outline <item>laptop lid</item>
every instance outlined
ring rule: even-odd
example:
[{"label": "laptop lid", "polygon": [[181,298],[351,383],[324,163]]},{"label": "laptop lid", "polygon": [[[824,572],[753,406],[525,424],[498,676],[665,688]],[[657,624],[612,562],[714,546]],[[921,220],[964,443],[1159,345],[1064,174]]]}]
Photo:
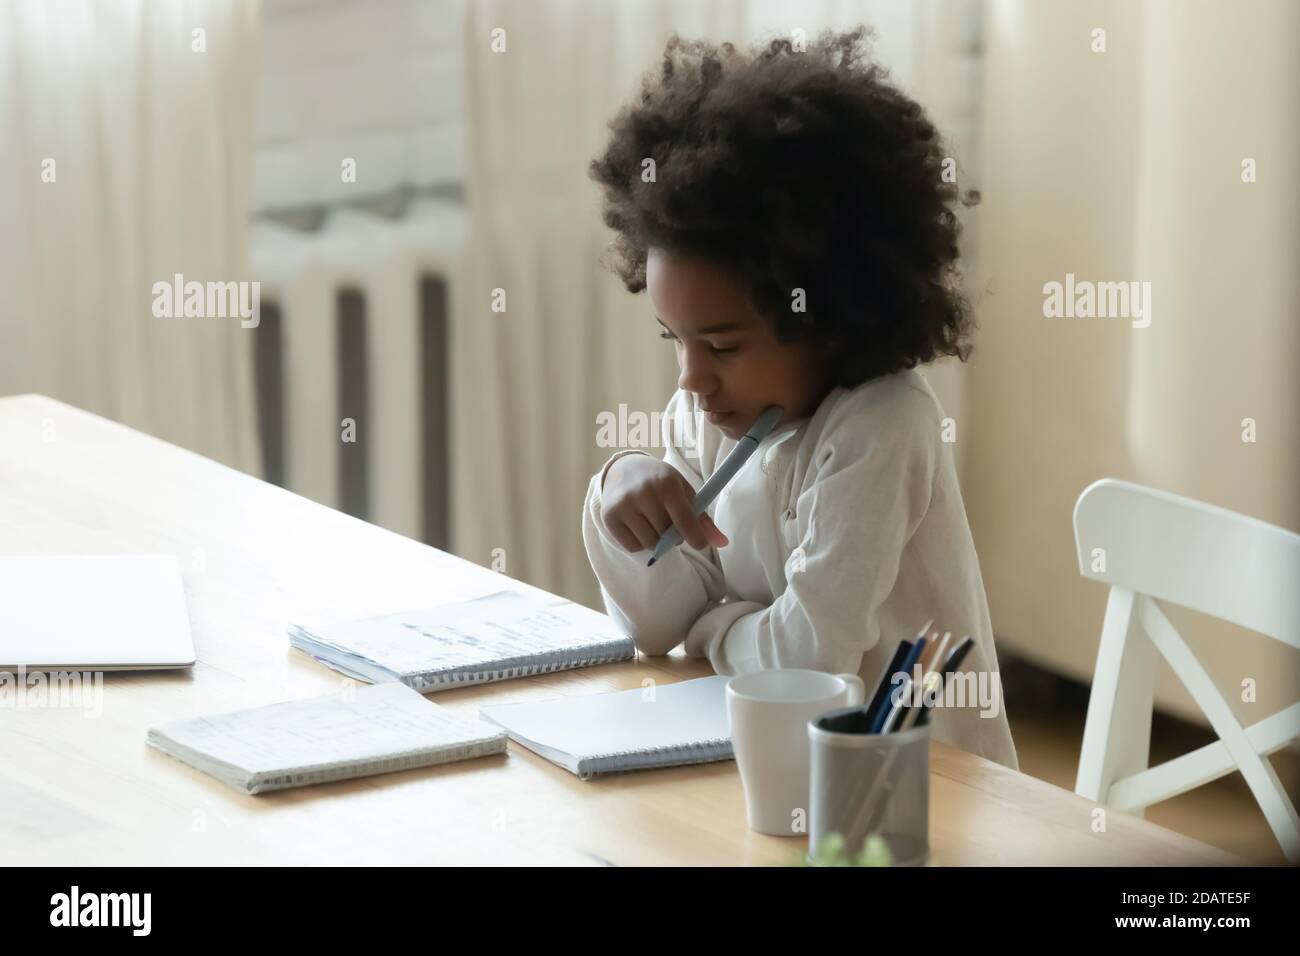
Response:
[{"label": "laptop lid", "polygon": [[173,555],[40,555],[36,556],[0,556],[0,670],[128,670],[190,667],[196,661],[179,563]]}]

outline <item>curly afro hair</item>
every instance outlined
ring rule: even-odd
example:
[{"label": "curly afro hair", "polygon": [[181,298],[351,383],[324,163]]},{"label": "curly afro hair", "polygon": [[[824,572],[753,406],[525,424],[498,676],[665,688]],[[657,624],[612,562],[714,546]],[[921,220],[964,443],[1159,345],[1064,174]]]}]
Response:
[{"label": "curly afro hair", "polygon": [[[704,258],[732,273],[781,341],[809,340],[823,353],[828,384],[848,387],[946,355],[967,359],[973,322],[957,268],[960,225],[952,206],[979,202],[973,191],[963,201],[955,184],[944,180],[945,153],[939,135],[919,105],[890,84],[887,70],[866,60],[866,26],[846,33],[825,32],[801,52],[787,39],[774,39],[744,55],[731,45],[669,37],[659,71],[646,74],[639,96],[608,123],[613,135],[603,155],[590,163],[590,176],[604,189],[603,220],[617,233],[605,261],[633,294],[645,290],[648,249]],[[798,289],[803,290],[804,312],[793,310]],[[653,158],[653,177],[642,174]]]}]

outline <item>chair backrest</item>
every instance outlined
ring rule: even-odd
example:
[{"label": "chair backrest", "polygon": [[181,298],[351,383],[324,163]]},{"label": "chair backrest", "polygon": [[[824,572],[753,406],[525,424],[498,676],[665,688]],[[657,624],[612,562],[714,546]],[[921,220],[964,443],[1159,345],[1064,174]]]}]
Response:
[{"label": "chair backrest", "polygon": [[1237,624],[1300,648],[1300,535],[1253,518],[1174,494],[1115,479],[1102,479],[1089,486],[1079,497],[1073,514],[1079,571],[1085,577],[1173,603]]}]

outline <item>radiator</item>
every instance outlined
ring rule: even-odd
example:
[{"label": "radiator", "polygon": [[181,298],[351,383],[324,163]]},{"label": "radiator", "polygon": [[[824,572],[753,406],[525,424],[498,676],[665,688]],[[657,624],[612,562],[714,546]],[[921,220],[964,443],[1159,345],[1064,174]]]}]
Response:
[{"label": "radiator", "polygon": [[254,332],[258,401],[266,477],[296,493],[444,549],[448,546],[448,342],[453,277],[457,274],[465,237],[466,215],[462,204],[431,198],[414,200],[398,220],[342,207],[328,213],[320,230],[303,231],[265,220],[254,220],[250,244],[251,277],[261,282],[261,323]]}]

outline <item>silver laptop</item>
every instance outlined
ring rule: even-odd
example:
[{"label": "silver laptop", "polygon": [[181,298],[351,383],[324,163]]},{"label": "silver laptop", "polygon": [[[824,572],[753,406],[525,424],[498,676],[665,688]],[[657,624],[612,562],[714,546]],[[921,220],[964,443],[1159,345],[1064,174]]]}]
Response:
[{"label": "silver laptop", "polygon": [[196,660],[179,564],[172,555],[41,556],[0,556],[0,670],[129,670],[191,667]]}]

